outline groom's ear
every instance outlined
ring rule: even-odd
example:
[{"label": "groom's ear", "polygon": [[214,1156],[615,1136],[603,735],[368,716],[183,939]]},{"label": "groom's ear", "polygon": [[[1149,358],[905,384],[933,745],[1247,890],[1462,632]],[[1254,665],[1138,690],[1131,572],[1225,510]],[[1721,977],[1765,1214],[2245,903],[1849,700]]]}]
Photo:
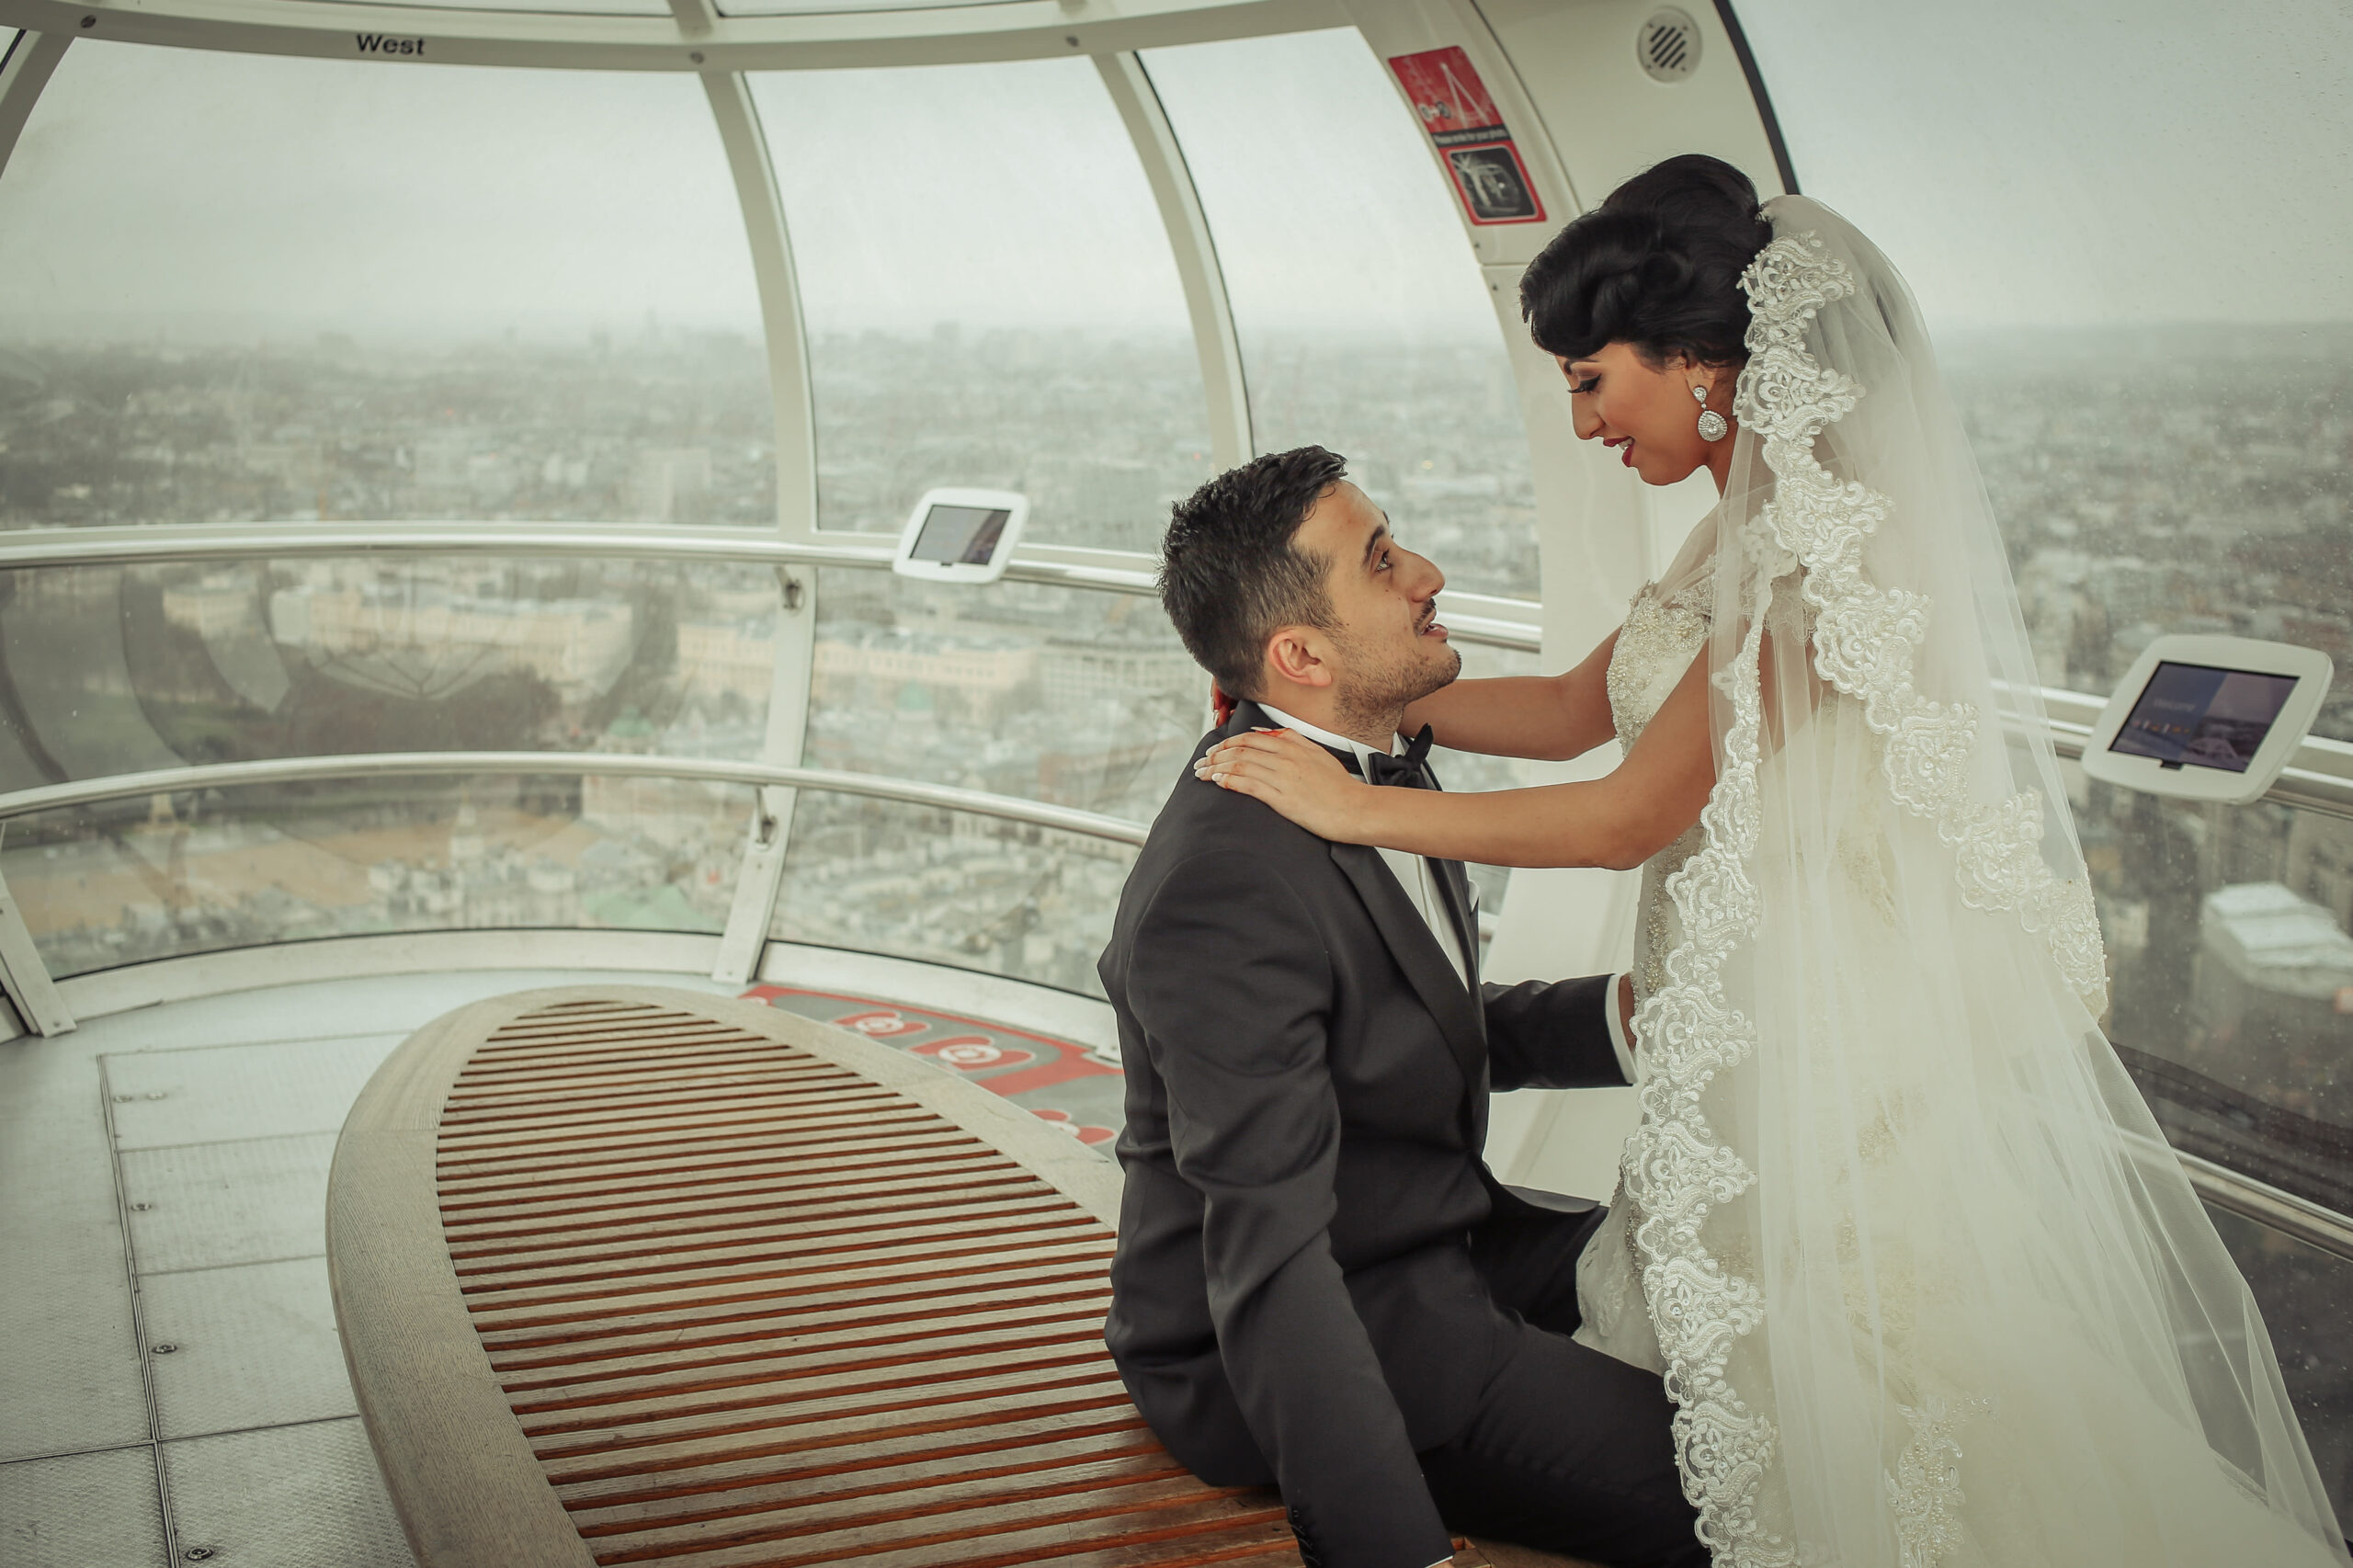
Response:
[{"label": "groom's ear", "polygon": [[1284,684],[1307,687],[1326,687],[1334,683],[1331,645],[1324,634],[1311,627],[1290,626],[1279,629],[1269,636],[1263,650],[1263,665],[1270,686],[1279,690]]}]

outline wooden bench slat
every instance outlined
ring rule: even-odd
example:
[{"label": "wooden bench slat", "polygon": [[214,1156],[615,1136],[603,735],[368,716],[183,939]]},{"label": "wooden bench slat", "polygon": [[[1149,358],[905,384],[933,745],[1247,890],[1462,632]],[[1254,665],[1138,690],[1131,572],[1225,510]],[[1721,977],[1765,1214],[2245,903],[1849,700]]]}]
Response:
[{"label": "wooden bench slat", "polygon": [[615,1042],[604,1047],[570,1053],[558,1051],[471,1067],[451,1087],[479,1093],[512,1092],[518,1085],[574,1083],[600,1077],[658,1082],[672,1065],[706,1069],[716,1065],[756,1064],[780,1071],[798,1071],[813,1082],[841,1084],[856,1081],[856,1076],[814,1058],[778,1056],[756,1041],[730,1033],[670,1041],[656,1038],[643,1041]]},{"label": "wooden bench slat", "polygon": [[859,1106],[831,1106],[796,1111],[786,1099],[774,1108],[715,1108],[704,1111],[672,1112],[657,1108],[619,1120],[599,1119],[570,1131],[506,1128],[474,1131],[463,1128],[444,1129],[442,1167],[449,1168],[502,1157],[502,1151],[518,1151],[512,1158],[520,1161],[544,1161],[554,1155],[565,1158],[641,1147],[654,1138],[688,1134],[710,1137],[722,1129],[756,1129],[797,1144],[813,1142],[858,1142],[869,1131],[949,1126],[917,1108],[888,1102]]},{"label": "wooden bench slat", "polygon": [[770,1168],[713,1174],[700,1169],[657,1181],[644,1176],[586,1176],[537,1196],[512,1199],[490,1195],[476,1197],[445,1194],[438,1207],[446,1224],[467,1224],[483,1216],[550,1218],[623,1208],[633,1199],[647,1202],[670,1201],[647,1194],[705,1190],[717,1195],[731,1195],[738,1184],[762,1184],[761,1189],[781,1192],[829,1186],[857,1187],[877,1179],[915,1179],[931,1173],[989,1167],[1000,1170],[1020,1168],[974,1140],[961,1145],[912,1152],[856,1151],[825,1162],[797,1160],[775,1163]]},{"label": "wooden bench slat", "polygon": [[[992,1362],[961,1378],[896,1379],[884,1387],[804,1386],[797,1391],[773,1379],[731,1380],[732,1387],[715,1389],[700,1379],[668,1381],[551,1405],[516,1401],[516,1414],[542,1460],[609,1444],[618,1447],[665,1439],[679,1423],[728,1423],[727,1430],[754,1430],[838,1410],[870,1415],[915,1408],[942,1408],[968,1399],[1000,1396],[1006,1382]],[[1075,1358],[1057,1374],[1050,1369],[1030,1372],[1018,1382],[1021,1397],[1069,1396],[1073,1390],[1118,1388],[1124,1386],[1098,1364]]]},{"label": "wooden bench slat", "polygon": [[[764,1419],[746,1419],[740,1409],[707,1416],[679,1415],[609,1426],[609,1441],[596,1450],[602,1457],[639,1449],[650,1456],[711,1453],[722,1439],[754,1438],[765,1434],[793,1437],[815,1449],[836,1450],[871,1440],[886,1441],[894,1448],[912,1437],[972,1428],[1000,1434],[1018,1420],[1050,1422],[1043,1431],[1058,1433],[1074,1422],[1094,1422],[1132,1413],[1121,1383],[1098,1380],[1072,1387],[983,1393],[943,1401],[901,1400],[860,1404],[825,1402],[830,1408],[804,1412],[767,1408]],[[581,1450],[578,1444],[567,1454],[552,1453],[547,1445],[534,1444],[544,1462],[558,1463]]]},{"label": "wooden bench slat", "polygon": [[608,1293],[790,1278],[799,1290],[818,1290],[859,1282],[878,1270],[895,1269],[894,1285],[926,1284],[967,1275],[987,1275],[1008,1266],[1037,1267],[1075,1259],[1108,1267],[1112,1248],[1101,1241],[1076,1241],[1014,1249],[988,1241],[917,1252],[894,1250],[818,1260],[805,1246],[730,1243],[701,1247],[677,1247],[654,1254],[603,1255],[568,1261],[555,1269],[537,1268],[466,1280],[462,1288],[471,1305],[551,1304],[595,1299]]},{"label": "wooden bench slat", "polygon": [[1050,1449],[1058,1453],[1098,1452],[1130,1444],[1150,1432],[1131,1409],[1085,1421],[1067,1418],[979,1423],[926,1431],[912,1430],[862,1442],[854,1435],[818,1438],[782,1437],[695,1444],[677,1450],[631,1450],[626,1462],[565,1461],[547,1465],[549,1480],[568,1507],[624,1506],[631,1501],[715,1493],[769,1483],[783,1477],[845,1474],[887,1467],[954,1467],[977,1455],[1001,1456]]},{"label": "wooden bench slat", "polygon": [[682,1497],[611,1511],[581,1508],[572,1515],[576,1528],[588,1540],[642,1539],[651,1532],[699,1528],[763,1514],[786,1517],[795,1533],[818,1533],[868,1515],[911,1518],[955,1512],[978,1501],[1020,1502],[1076,1494],[1114,1485],[1181,1477],[1186,1473],[1164,1450],[1142,1446],[1136,1452],[1071,1464],[1058,1460],[995,1467],[988,1473],[962,1470],[954,1474],[843,1487],[787,1484],[724,1494],[722,1498]]},{"label": "wooden bench slat", "polygon": [[781,1312],[830,1321],[851,1321],[835,1315],[855,1306],[860,1322],[880,1322],[873,1309],[927,1304],[947,1312],[972,1296],[1012,1303],[1068,1296],[1072,1286],[1085,1286],[1092,1294],[1107,1291],[1108,1251],[1040,1259],[1013,1253],[989,1266],[936,1270],[923,1277],[893,1276],[887,1285],[872,1277],[805,1280],[799,1270],[769,1268],[753,1275],[678,1280],[661,1277],[600,1294],[570,1293],[551,1301],[494,1296],[469,1299],[479,1333],[505,1335],[581,1324],[649,1321],[706,1323],[736,1321],[746,1306],[772,1303]]},{"label": "wooden bench slat", "polygon": [[757,1341],[735,1353],[684,1358],[655,1352],[567,1365],[540,1377],[510,1370],[501,1382],[517,1405],[540,1398],[578,1399],[597,1389],[654,1377],[698,1378],[715,1387],[729,1380],[851,1387],[881,1378],[920,1379],[974,1357],[1000,1358],[1011,1373],[1040,1364],[1064,1364],[1061,1358],[1080,1352],[1097,1354],[1101,1341],[1099,1327],[1082,1318],[1011,1335],[993,1330],[968,1335],[945,1335],[912,1352],[895,1349],[866,1355],[837,1355],[815,1361],[788,1346],[770,1347]]},{"label": "wooden bench slat", "polygon": [[945,1394],[995,1379],[1017,1381],[1025,1386],[1077,1386],[1071,1380],[1117,1378],[1085,1340],[1010,1354],[956,1352],[916,1365],[813,1368],[792,1356],[697,1372],[661,1368],[638,1376],[512,1396],[509,1403],[541,1457],[577,1446],[565,1435],[625,1416],[643,1402],[718,1398],[750,1389],[779,1412],[827,1403],[912,1397],[938,1391]]},{"label": "wooden bench slat", "polygon": [[[1250,1505],[1205,1493],[1199,1483],[1188,1479],[1181,1483],[1150,1483],[1113,1501],[1063,1506],[1054,1510],[1010,1509],[1002,1517],[958,1515],[949,1522],[937,1518],[864,1527],[800,1542],[748,1545],[694,1554],[699,1568],[811,1568],[819,1563],[852,1562],[887,1568],[902,1563],[930,1568],[961,1568],[966,1563],[1056,1562],[1091,1545],[1145,1545],[1232,1530],[1237,1526],[1282,1522],[1281,1507]],[[639,1562],[659,1559],[626,1549],[596,1553],[600,1565]]]},{"label": "wooden bench slat", "polygon": [[767,1048],[758,1036],[730,1028],[672,1030],[649,1028],[590,1039],[552,1039],[523,1048],[485,1051],[467,1064],[455,1082],[475,1086],[528,1079],[543,1074],[570,1077],[585,1071],[609,1071],[618,1066],[655,1070],[673,1055],[680,1062],[706,1062],[725,1057],[765,1061],[776,1065],[821,1066],[820,1061],[800,1052],[779,1052]]},{"label": "wooden bench slat", "polygon": [[521,1349],[654,1334],[682,1335],[709,1328],[772,1324],[785,1327],[806,1327],[822,1321],[827,1332],[880,1333],[961,1315],[1065,1307],[1081,1302],[1108,1305],[1110,1286],[1101,1278],[1064,1275],[996,1289],[979,1289],[917,1303],[892,1302],[865,1308],[859,1292],[843,1292],[846,1301],[861,1301],[861,1308],[820,1319],[805,1310],[807,1303],[770,1292],[743,1292],[712,1303],[688,1303],[640,1311],[633,1303],[612,1311],[561,1313],[511,1320],[477,1312],[477,1331],[488,1349]]},{"label": "wooden bench slat", "polygon": [[[752,1473],[727,1486],[645,1494],[623,1507],[719,1508],[739,1503],[787,1508],[810,1500],[844,1500],[916,1492],[932,1487],[1014,1477],[1034,1477],[1100,1465],[1165,1462],[1169,1457],[1149,1432],[1141,1428],[1106,1437],[1099,1434],[1009,1449],[995,1457],[976,1458],[960,1450],[948,1455],[870,1456],[868,1462],[782,1468],[769,1474]],[[603,1506],[591,1496],[567,1511],[574,1523],[603,1518]]]},{"label": "wooden bench slat", "polygon": [[749,1126],[743,1120],[714,1126],[688,1125],[673,1136],[650,1131],[625,1138],[603,1137],[556,1148],[523,1146],[514,1150],[454,1146],[438,1163],[438,1169],[458,1177],[547,1174],[570,1170],[575,1162],[596,1165],[676,1157],[699,1146],[732,1152],[751,1144],[775,1154],[788,1149],[816,1151],[888,1145],[888,1141],[952,1135],[954,1128],[915,1111],[876,1113],[864,1118],[838,1117],[823,1126],[784,1131],[755,1119]]},{"label": "wooden bench slat", "polygon": [[[443,1127],[471,1126],[503,1119],[561,1119],[607,1108],[642,1106],[645,1101],[643,1086],[622,1081],[607,1084],[565,1083],[474,1096],[453,1095],[444,1109]],[[766,1067],[730,1067],[691,1074],[672,1074],[665,1080],[666,1104],[686,1104],[721,1093],[753,1090],[790,1091],[807,1103],[812,1097],[794,1074]],[[881,1100],[891,1097],[885,1090],[852,1083],[836,1089],[832,1097],[840,1101]]]},{"label": "wooden bench slat", "polygon": [[[1009,1162],[976,1167],[940,1162],[939,1165],[870,1167],[868,1180],[811,1182],[797,1187],[760,1178],[781,1177],[790,1172],[783,1161],[750,1168],[731,1164],[716,1168],[727,1191],[667,1193],[634,1206],[605,1205],[571,1215],[485,1213],[452,1215],[445,1223],[468,1256],[493,1252],[526,1267],[529,1255],[573,1252],[592,1245],[620,1245],[643,1236],[682,1235],[708,1220],[711,1229],[745,1216],[813,1235],[828,1232],[837,1221],[864,1217],[884,1225],[894,1214],[915,1225],[938,1225],[950,1210],[1010,1211],[1058,1198],[1050,1187]],[[734,1183],[760,1180],[750,1191],[735,1190]]]},{"label": "wooden bench slat", "polygon": [[1006,1488],[971,1487],[961,1496],[925,1503],[871,1501],[832,1508],[800,1504],[760,1519],[725,1518],[602,1538],[591,1541],[601,1562],[646,1562],[691,1551],[699,1562],[722,1562],[761,1546],[826,1551],[835,1560],[871,1555],[882,1550],[1055,1528],[1134,1515],[1231,1519],[1250,1506],[1221,1497],[1203,1497],[1200,1484],[1171,1460],[1158,1473],[1086,1476]]},{"label": "wooden bench slat", "polygon": [[527,1080],[499,1086],[464,1103],[453,1102],[444,1109],[443,1129],[446,1137],[506,1122],[587,1126],[601,1110],[684,1111],[719,1087],[751,1086],[789,1097],[810,1111],[838,1105],[896,1099],[890,1092],[850,1077],[789,1073],[768,1064],[718,1062],[685,1083],[665,1074],[634,1081],[614,1074],[602,1081],[573,1079]]},{"label": "wooden bench slat", "polygon": [[617,1246],[641,1241],[679,1243],[700,1236],[746,1240],[763,1236],[797,1236],[809,1242],[810,1254],[898,1244],[898,1238],[983,1222],[1003,1222],[1007,1233],[1080,1225],[1025,1178],[984,1185],[974,1192],[899,1202],[842,1199],[811,1202],[788,1221],[750,1204],[722,1204],[701,1210],[688,1209],[651,1221],[636,1216],[611,1223],[577,1222],[554,1229],[558,1239],[525,1244],[513,1239],[521,1232],[511,1226],[474,1232],[452,1246],[452,1257],[463,1261],[498,1259],[517,1267],[535,1258],[563,1256],[588,1247]]},{"label": "wooden bench slat", "polygon": [[[779,1165],[769,1143],[756,1137],[738,1137],[647,1149],[641,1153],[612,1155],[580,1162],[581,1169],[574,1174],[563,1161],[517,1171],[440,1172],[444,1199],[527,1192],[554,1194],[574,1190],[576,1183],[644,1178]],[[813,1152],[801,1169],[850,1168],[845,1162],[901,1153],[910,1159],[980,1152],[985,1143],[969,1135],[949,1131],[904,1134]]]}]

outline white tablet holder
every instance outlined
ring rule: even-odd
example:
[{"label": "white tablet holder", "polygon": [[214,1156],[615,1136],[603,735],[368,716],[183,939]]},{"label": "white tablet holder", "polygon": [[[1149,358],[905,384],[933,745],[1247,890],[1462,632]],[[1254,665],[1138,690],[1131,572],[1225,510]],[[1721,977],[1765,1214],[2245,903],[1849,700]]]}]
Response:
[{"label": "white tablet holder", "polygon": [[2277,778],[2308,733],[2333,679],[2333,665],[2325,653],[2290,644],[2224,636],[2171,635],[2157,638],[2141,653],[2111,696],[2086,741],[2081,765],[2090,778],[2157,795],[2238,805],[2258,800]]},{"label": "white tablet holder", "polygon": [[986,584],[1004,576],[1027,521],[1029,506],[1027,497],[1013,492],[963,488],[930,489],[917,501],[901,534],[892,569],[901,574],[954,583]]}]

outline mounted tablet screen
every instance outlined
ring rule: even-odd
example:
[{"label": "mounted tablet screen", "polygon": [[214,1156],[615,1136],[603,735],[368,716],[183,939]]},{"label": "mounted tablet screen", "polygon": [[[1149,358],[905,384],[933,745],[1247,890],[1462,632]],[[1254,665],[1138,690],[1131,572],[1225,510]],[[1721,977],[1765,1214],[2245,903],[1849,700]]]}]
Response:
[{"label": "mounted tablet screen", "polygon": [[2109,749],[2125,755],[2154,757],[2166,768],[2194,766],[2245,773],[2298,683],[2294,676],[2160,662]]},{"label": "mounted tablet screen", "polygon": [[990,564],[1011,516],[1011,509],[934,505],[928,509],[909,553],[912,560],[983,566]]},{"label": "mounted tablet screen", "polygon": [[2091,778],[2154,794],[2224,803],[2243,803],[2259,798],[2278,778],[2308,733],[2334,677],[2328,656],[2309,647],[2220,635],[2170,634],[2154,639],[2133,663],[2086,737],[2081,761]]},{"label": "mounted tablet screen", "polygon": [[916,501],[904,528],[892,566],[900,574],[974,585],[992,583],[1002,577],[1018,543],[1028,516],[1029,501],[1019,493],[959,487],[931,489]]}]

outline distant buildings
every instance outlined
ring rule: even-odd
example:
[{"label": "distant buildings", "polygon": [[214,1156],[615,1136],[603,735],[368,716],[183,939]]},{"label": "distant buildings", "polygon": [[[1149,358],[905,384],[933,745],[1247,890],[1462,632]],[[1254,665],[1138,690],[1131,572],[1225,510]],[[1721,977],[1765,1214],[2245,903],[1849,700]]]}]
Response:
[{"label": "distant buildings", "polygon": [[[0,639],[26,733],[0,724],[0,783],[290,751],[486,746],[754,756],[765,733],[779,605],[765,571],[622,562],[398,559],[16,574],[0,584]],[[765,355],[745,340],[672,335],[568,348],[493,344],[430,353],[341,342],[231,348],[130,344],[23,347],[0,381],[0,527],[325,518],[770,524],[777,489]],[[1953,385],[2000,521],[2044,681],[2099,692],[2160,630],[2225,630],[2325,648],[2343,674],[2322,733],[2353,734],[2353,338],[2321,329],[2087,341],[2053,334],[1950,347]],[[202,797],[12,827],[0,860],[60,971],[291,934],[592,921],[710,930],[723,917],[750,811],[746,790],[560,778]],[[808,760],[1148,818],[1166,797],[1204,721],[1206,684],[1149,598],[1006,583],[981,593],[829,567],[816,573]],[[1150,551],[1173,504],[1211,475],[1202,400],[1190,344],[970,331],[820,335],[812,345],[821,523],[887,534],[932,484],[1005,484],[1030,494],[1038,541]],[[2077,811],[2118,975],[2118,1040],[2220,1082],[2270,1106],[2309,1105],[2309,1083],[2222,1031],[2241,974],[2239,888],[2277,883],[2314,932],[2353,926],[2353,823],[2272,807],[2187,809],[2085,786]],[[797,806],[779,935],[915,954],[1087,990],[1127,852],[976,817],[805,794]],[[1529,453],[1500,353],[1269,336],[1245,344],[1260,442],[1326,444],[1459,589],[1532,597],[1537,580]],[[1496,759],[1448,758],[1453,788],[1516,782]],[[2308,1019],[2330,1051],[2353,1047],[2353,1014]]]}]

